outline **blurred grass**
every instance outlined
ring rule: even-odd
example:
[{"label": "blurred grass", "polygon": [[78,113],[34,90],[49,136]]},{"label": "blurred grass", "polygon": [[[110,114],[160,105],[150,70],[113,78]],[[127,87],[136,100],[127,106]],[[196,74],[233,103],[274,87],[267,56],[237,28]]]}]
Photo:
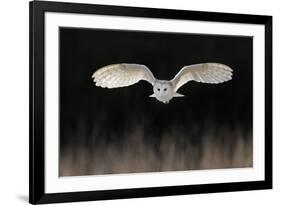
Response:
[{"label": "blurred grass", "polygon": [[[113,143],[109,141],[94,130],[90,135],[91,141],[83,141],[85,133],[82,129],[75,133],[70,133],[80,139],[78,143],[71,143],[65,146],[61,147],[59,165],[59,176],[74,176],[104,174],[132,173],[141,172],[152,172],[171,171],[190,170],[213,169],[233,168],[252,167],[252,138],[251,133],[244,132],[239,126],[233,128],[221,127],[216,128],[217,132],[214,132],[212,126],[204,130],[203,134],[196,136],[201,139],[195,144],[189,134],[175,128],[169,128],[170,131],[157,138],[157,143],[152,143],[143,131],[143,127],[138,125],[133,129],[129,129],[127,133],[122,136],[118,142]],[[112,133],[110,138],[119,138]]]}]

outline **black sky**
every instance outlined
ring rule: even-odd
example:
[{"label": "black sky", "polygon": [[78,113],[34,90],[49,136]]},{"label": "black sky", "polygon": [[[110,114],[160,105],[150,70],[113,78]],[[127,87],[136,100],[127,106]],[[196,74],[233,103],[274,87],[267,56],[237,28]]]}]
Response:
[{"label": "black sky", "polygon": [[[156,32],[144,32],[109,30],[66,28],[60,28],[60,144],[62,149],[67,144],[89,141],[88,134],[92,132],[95,126],[99,125],[99,130],[103,130],[102,136],[107,138],[112,143],[119,143],[127,130],[139,123],[150,138],[156,139],[173,126],[186,132],[196,129],[198,136],[194,136],[195,141],[200,141],[200,133],[204,131],[206,122],[210,122],[210,126],[223,127],[227,127],[230,133],[232,127],[240,126],[243,132],[251,132],[252,128],[252,53],[252,37],[212,35],[183,34]],[[180,88],[179,93],[184,94],[185,98],[173,98],[169,104],[164,104],[148,97],[153,92],[150,84],[144,81],[130,87],[114,89],[105,89],[95,86],[91,79],[91,75],[102,66],[118,63],[134,63],[143,64],[150,68],[156,78],[165,80],[172,79],[177,72],[185,65],[200,63],[213,62],[226,64],[234,70],[233,80],[225,83],[216,85],[191,82]],[[84,139],[77,139],[76,131],[82,122],[86,134],[79,136]],[[114,133],[114,137],[109,133]]]}]

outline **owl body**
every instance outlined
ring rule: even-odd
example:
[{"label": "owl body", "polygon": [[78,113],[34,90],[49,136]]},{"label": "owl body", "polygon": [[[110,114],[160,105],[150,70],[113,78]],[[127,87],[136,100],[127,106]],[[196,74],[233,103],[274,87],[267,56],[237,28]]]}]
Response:
[{"label": "owl body", "polygon": [[183,97],[184,95],[178,93],[177,90],[185,84],[190,81],[194,81],[202,83],[216,84],[221,83],[228,81],[232,79],[232,69],[228,66],[223,64],[217,63],[204,63],[185,66],[180,70],[172,80],[160,80],[154,77],[152,73],[145,65],[135,64],[121,63],[123,64],[116,64],[108,65],[97,70],[92,76],[93,79],[97,86],[104,88],[116,88],[129,86],[134,84],[142,80],[149,82],[153,87],[153,94],[149,97],[154,97],[159,101],[168,104],[172,98],[177,97]]},{"label": "owl body", "polygon": [[[153,91],[154,93],[149,97],[154,97],[158,100],[166,104],[174,97],[178,97],[179,94],[174,91],[174,87],[172,82],[171,81],[163,80],[156,80],[154,85],[153,87]],[[181,96],[183,96],[182,94]]]}]

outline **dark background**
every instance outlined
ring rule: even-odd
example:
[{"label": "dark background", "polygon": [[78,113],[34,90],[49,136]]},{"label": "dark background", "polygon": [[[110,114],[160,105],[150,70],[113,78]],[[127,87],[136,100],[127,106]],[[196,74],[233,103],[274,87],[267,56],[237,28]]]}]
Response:
[{"label": "dark background", "polygon": [[[60,39],[60,152],[62,156],[72,147],[78,146],[91,151],[97,146],[106,148],[110,145],[121,146],[127,141],[129,131],[133,130],[137,126],[141,128],[146,142],[151,145],[157,153],[157,146],[161,140],[162,136],[170,130],[178,130],[186,135],[190,144],[200,150],[200,144],[211,132],[219,138],[223,139],[221,143],[228,141],[230,146],[237,136],[233,132],[239,131],[239,135],[247,141],[252,140],[252,51],[252,37],[237,36],[207,35],[152,32],[146,32],[67,28],[61,28],[59,33]],[[156,78],[166,80],[171,80],[183,66],[206,62],[215,62],[225,64],[231,67],[234,71],[233,80],[222,84],[205,84],[194,82],[190,82],[179,89],[178,92],[186,96],[182,98],[173,98],[168,105],[147,96],[153,93],[151,85],[144,81],[129,87],[113,89],[105,89],[94,85],[91,78],[92,74],[98,69],[109,64],[122,63],[134,63],[143,64],[150,68]],[[179,137],[176,131],[171,138]]]}]

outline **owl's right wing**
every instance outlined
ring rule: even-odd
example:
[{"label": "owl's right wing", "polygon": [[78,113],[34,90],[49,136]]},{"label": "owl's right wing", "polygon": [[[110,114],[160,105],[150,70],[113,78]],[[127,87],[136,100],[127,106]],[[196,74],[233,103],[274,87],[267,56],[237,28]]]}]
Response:
[{"label": "owl's right wing", "polygon": [[174,78],[172,81],[173,82],[175,91],[176,91],[182,86],[188,82],[190,81],[194,81],[204,83],[218,84],[232,79],[232,69],[228,66],[223,64],[217,63],[203,63],[201,64],[197,64],[186,66],[183,67]]},{"label": "owl's right wing", "polygon": [[92,76],[93,80],[96,84],[96,86],[99,86],[105,88],[113,88],[124,87],[132,85],[140,81],[140,80],[144,80],[147,81],[153,85],[154,85],[155,81],[155,79],[152,73],[145,65],[135,64],[127,64],[123,63],[121,64],[116,64],[108,65],[97,70]]}]

